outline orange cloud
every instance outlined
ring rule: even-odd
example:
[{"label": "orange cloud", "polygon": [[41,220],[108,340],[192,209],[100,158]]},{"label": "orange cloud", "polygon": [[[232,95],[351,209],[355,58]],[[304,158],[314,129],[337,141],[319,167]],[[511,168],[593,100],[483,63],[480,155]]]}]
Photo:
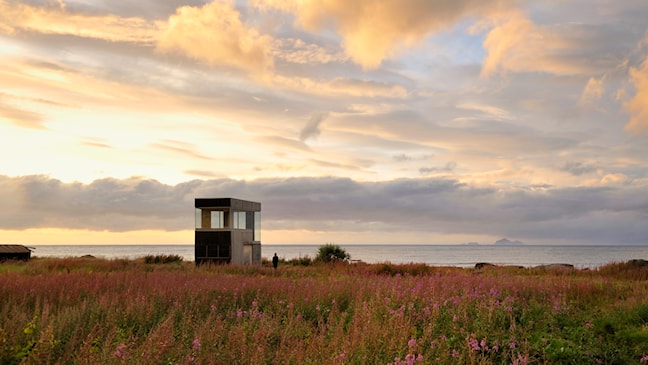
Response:
[{"label": "orange cloud", "polygon": [[625,126],[625,130],[635,132],[648,132],[648,57],[646,57],[642,64],[636,68],[631,68],[629,72],[630,76],[630,79],[634,86],[636,91],[634,97],[625,104],[625,108],[631,115],[629,123]]},{"label": "orange cloud", "polygon": [[603,95],[604,91],[604,82],[605,76],[598,79],[591,77],[588,81],[583,91],[579,100],[579,106],[582,108],[592,108],[599,111],[603,111],[604,110],[597,105]]},{"label": "orange cloud", "polygon": [[0,0],[0,32],[10,34],[23,30],[33,31],[45,34],[55,34],[70,35],[87,38],[92,38],[118,42],[151,43],[157,30],[156,26],[143,19],[135,17],[129,18],[123,18],[111,15],[98,16],[78,13],[67,12],[64,7],[39,7]]},{"label": "orange cloud", "polygon": [[558,30],[547,27],[537,26],[523,14],[516,10],[504,14],[500,14],[479,24],[473,28],[473,32],[492,27],[489,32],[483,44],[487,54],[482,67],[482,76],[487,77],[497,73],[516,72],[545,72],[557,74],[579,74],[585,71],[582,65],[561,58],[561,53],[568,51],[574,46],[562,36]]},{"label": "orange cloud", "polygon": [[240,13],[234,9],[232,1],[223,0],[206,4],[201,7],[184,6],[177,9],[176,13],[169,18],[164,30],[159,36],[157,46],[160,51],[167,52],[180,51],[191,58],[205,62],[211,65],[222,65],[255,72],[262,72],[272,66],[273,62],[270,56],[272,39],[268,36],[260,35],[257,30],[248,26],[241,21]]},{"label": "orange cloud", "polygon": [[275,74],[271,81],[276,85],[308,93],[319,95],[334,96],[336,95],[341,96],[372,97],[406,98],[408,95],[406,88],[400,85],[373,81],[343,78],[339,77],[331,80],[327,80],[323,81],[304,77],[287,77]]},{"label": "orange cloud", "polygon": [[365,68],[377,68],[385,58],[393,56],[403,49],[415,45],[432,33],[452,26],[463,17],[471,15],[481,16],[509,8],[515,2],[511,0],[488,1],[474,0],[439,1],[419,0],[404,1],[400,0],[358,0],[352,1],[340,0],[255,0],[254,5],[263,9],[271,8],[294,14],[299,25],[309,30],[315,30],[332,25],[342,37],[344,49],[351,59]]}]

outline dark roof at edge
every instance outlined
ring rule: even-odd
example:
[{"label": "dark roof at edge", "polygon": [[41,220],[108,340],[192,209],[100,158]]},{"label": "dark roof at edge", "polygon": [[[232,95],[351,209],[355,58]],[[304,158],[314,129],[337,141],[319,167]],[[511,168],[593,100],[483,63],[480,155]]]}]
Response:
[{"label": "dark roof at edge", "polygon": [[239,199],[231,198],[195,198],[195,208],[204,208],[229,207],[235,210],[248,211],[261,211],[261,203]]},{"label": "dark roof at edge", "polygon": [[27,247],[22,245],[10,244],[0,244],[0,253],[27,253],[32,251]]}]

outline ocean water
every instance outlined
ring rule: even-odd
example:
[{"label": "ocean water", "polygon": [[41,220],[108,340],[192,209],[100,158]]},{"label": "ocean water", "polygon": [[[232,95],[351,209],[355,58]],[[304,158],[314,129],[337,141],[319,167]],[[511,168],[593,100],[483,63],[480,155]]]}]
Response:
[{"label": "ocean water", "polygon": [[[340,244],[351,256],[352,260],[358,260],[369,263],[422,263],[434,266],[446,266],[471,267],[480,262],[485,262],[501,265],[518,265],[528,267],[558,263],[571,264],[578,268],[595,268],[612,262],[623,262],[633,259],[648,259],[648,246],[626,246],[618,245],[596,246],[550,246],[532,245],[510,246],[480,245],[391,245],[356,244],[351,245]],[[33,257],[71,257],[87,255],[106,258],[138,258],[146,255],[175,254],[182,256],[186,261],[194,261],[194,245],[183,245],[34,245]],[[320,245],[270,244],[262,244],[262,257],[269,259],[276,253],[280,258],[289,259],[304,257],[314,258]]]}]

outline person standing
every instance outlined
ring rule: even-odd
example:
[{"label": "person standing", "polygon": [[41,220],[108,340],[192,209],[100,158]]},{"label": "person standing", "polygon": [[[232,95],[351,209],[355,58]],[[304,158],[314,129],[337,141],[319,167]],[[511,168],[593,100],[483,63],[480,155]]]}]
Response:
[{"label": "person standing", "polygon": [[275,253],[272,259],[272,262],[274,269],[277,269],[278,265],[279,259],[277,255],[277,253]]}]

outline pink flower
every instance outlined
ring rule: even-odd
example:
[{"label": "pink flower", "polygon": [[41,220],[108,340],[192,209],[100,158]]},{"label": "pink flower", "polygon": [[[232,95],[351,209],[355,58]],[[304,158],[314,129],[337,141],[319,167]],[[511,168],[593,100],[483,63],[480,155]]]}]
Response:
[{"label": "pink flower", "polygon": [[408,346],[409,348],[416,347],[417,341],[416,343],[416,339],[410,339],[408,342]]},{"label": "pink flower", "polygon": [[489,351],[489,348],[485,339],[482,339],[480,343],[481,348],[486,351]]},{"label": "pink flower", "polygon": [[414,355],[410,354],[407,354],[405,358],[405,361],[407,365],[413,365],[415,360],[415,359]]},{"label": "pink flower", "polygon": [[123,344],[119,344],[121,345],[118,345],[114,353],[114,356],[121,359],[122,358],[124,357],[124,353],[122,352],[126,347],[127,346]]},{"label": "pink flower", "polygon": [[518,354],[518,356],[516,359],[515,358],[511,364],[512,365],[526,365],[528,360],[527,361],[527,357],[524,355]]},{"label": "pink flower", "polygon": [[192,349],[195,351],[200,351],[201,347],[200,341],[198,339],[194,339],[192,343]]},{"label": "pink flower", "polygon": [[470,348],[474,351],[480,351],[481,349],[480,345],[476,338],[475,339],[475,334],[471,334],[470,338],[467,339],[468,344]]},{"label": "pink flower", "polygon": [[644,355],[640,360],[640,363],[647,363],[648,361],[648,355]]}]

